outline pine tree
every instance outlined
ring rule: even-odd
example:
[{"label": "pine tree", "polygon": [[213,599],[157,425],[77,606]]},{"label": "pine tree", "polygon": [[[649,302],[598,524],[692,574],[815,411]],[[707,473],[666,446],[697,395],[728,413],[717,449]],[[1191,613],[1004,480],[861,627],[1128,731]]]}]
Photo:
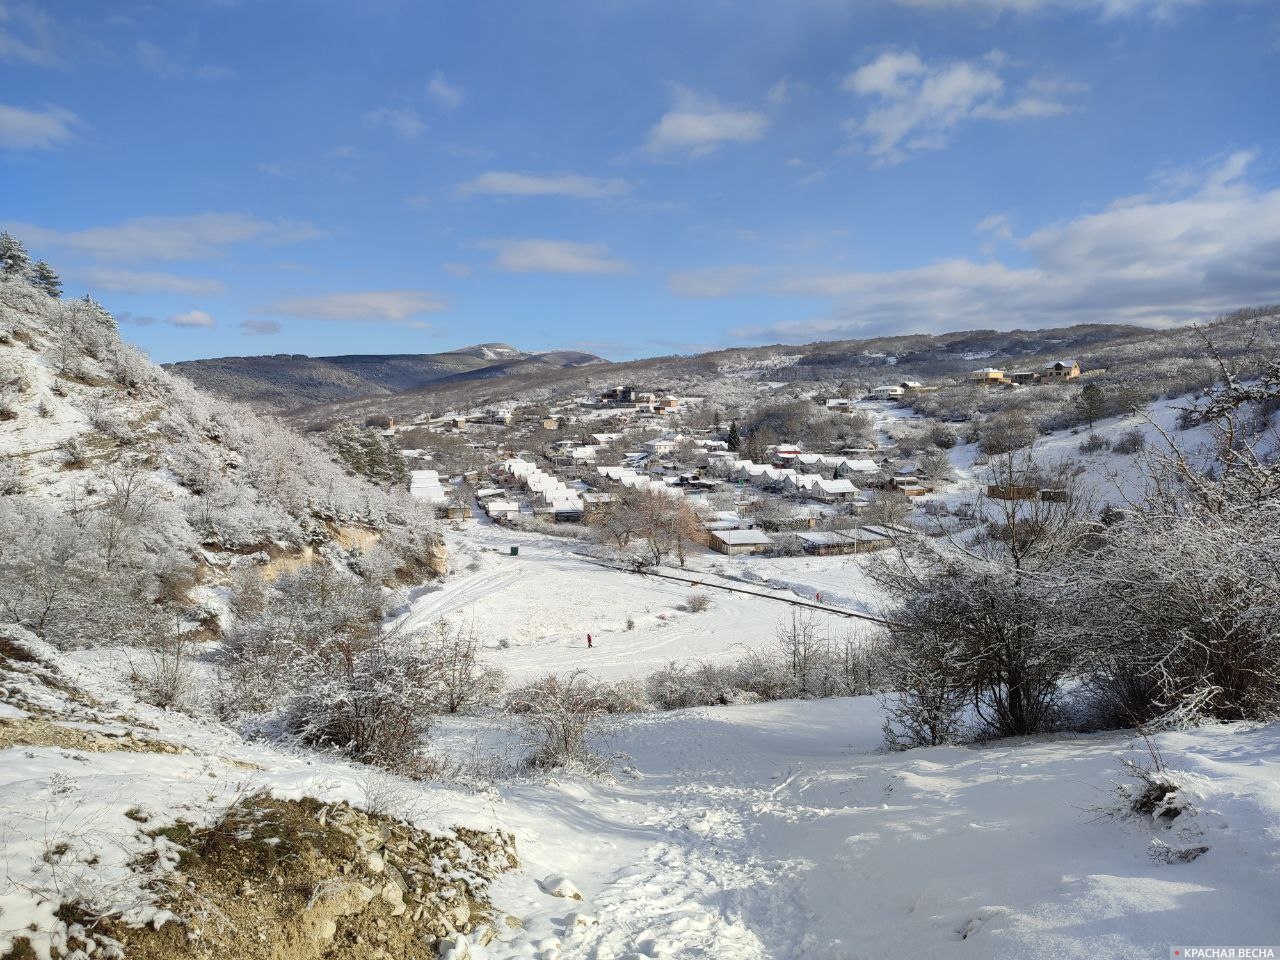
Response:
[{"label": "pine tree", "polygon": [[57,273],[51,268],[47,262],[41,260],[36,262],[32,270],[32,282],[47,293],[50,297],[59,298],[62,291],[62,283]]},{"label": "pine tree", "polygon": [[739,450],[741,443],[741,436],[736,421],[732,421],[729,428],[727,442],[728,449],[735,452]]},{"label": "pine tree", "polygon": [[31,263],[30,258],[22,242],[8,232],[2,232],[0,236],[0,271],[9,276],[25,277],[31,269]]},{"label": "pine tree", "polygon": [[1080,414],[1087,422],[1090,429],[1094,426],[1095,421],[1105,415],[1107,398],[1101,387],[1095,383],[1089,383],[1084,386],[1074,402]]}]

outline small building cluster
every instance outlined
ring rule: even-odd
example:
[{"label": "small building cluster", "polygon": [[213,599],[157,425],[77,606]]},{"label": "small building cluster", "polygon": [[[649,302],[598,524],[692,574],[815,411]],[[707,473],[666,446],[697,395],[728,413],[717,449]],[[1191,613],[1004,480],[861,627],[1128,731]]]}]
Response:
[{"label": "small building cluster", "polygon": [[1065,382],[1079,378],[1081,374],[1080,364],[1074,360],[1058,360],[1044,365],[1041,369],[1008,372],[994,367],[988,367],[973,371],[968,376],[968,381],[975,386],[1013,388],[1041,383]]}]

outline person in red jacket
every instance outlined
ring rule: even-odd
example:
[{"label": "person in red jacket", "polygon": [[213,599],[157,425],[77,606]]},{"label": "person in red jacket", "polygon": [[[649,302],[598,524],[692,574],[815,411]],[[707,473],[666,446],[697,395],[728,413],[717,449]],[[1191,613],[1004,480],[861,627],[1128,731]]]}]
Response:
[{"label": "person in red jacket", "polygon": [[586,637],[587,645],[589,649],[593,648],[593,642],[592,637],[589,633]]}]

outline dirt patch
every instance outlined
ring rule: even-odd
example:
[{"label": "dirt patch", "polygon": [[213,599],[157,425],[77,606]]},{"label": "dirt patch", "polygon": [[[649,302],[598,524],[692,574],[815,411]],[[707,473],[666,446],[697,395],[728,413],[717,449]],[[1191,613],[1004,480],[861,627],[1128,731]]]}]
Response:
[{"label": "dirt patch", "polygon": [[88,752],[122,752],[176,754],[185,752],[180,746],[139,736],[132,730],[111,733],[73,728],[42,718],[5,719],[0,719],[0,750],[21,746],[58,748]]},{"label": "dirt patch", "polygon": [[473,934],[486,943],[501,922],[485,894],[491,878],[518,865],[511,835],[459,829],[454,837],[434,835],[392,818],[315,800],[285,801],[258,794],[235,806],[213,827],[197,828],[183,822],[151,833],[178,847],[178,864],[158,893],[160,905],[178,917],[156,929],[67,914],[68,924],[103,946],[115,942],[129,960],[178,960],[182,958],[262,960],[435,960],[440,939],[459,933]]}]

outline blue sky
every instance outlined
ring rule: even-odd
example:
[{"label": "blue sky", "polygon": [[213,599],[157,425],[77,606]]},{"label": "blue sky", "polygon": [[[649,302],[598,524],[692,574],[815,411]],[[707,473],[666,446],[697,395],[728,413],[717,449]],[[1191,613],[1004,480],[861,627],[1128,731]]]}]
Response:
[{"label": "blue sky", "polygon": [[617,359],[724,346],[983,327],[1037,327],[1087,321],[1169,324],[1280,297],[1280,8],[1270,0],[596,0],[470,2],[237,0],[0,3],[0,222],[61,271],[72,296],[88,291],[125,319],[124,333],[160,361],[245,353],[428,352],[499,339],[527,349],[582,348]]}]

